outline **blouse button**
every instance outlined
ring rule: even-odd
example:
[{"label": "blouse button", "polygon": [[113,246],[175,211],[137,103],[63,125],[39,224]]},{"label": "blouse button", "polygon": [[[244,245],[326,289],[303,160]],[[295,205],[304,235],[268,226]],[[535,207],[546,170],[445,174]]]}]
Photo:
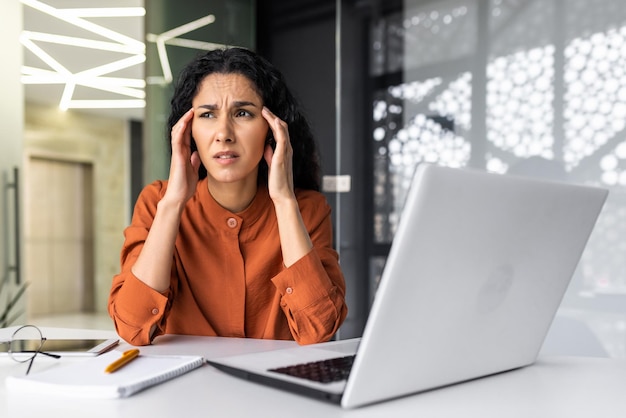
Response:
[{"label": "blouse button", "polygon": [[236,219],[231,217],[227,219],[227,224],[230,228],[234,228],[237,227],[238,223]]},{"label": "blouse button", "polygon": [[287,294],[291,294],[293,293],[293,289],[291,287],[287,287],[289,288],[286,288],[286,292]]},{"label": "blouse button", "polygon": [[154,315],[156,315],[160,312],[159,311],[157,308],[153,308],[155,309],[152,309],[151,313]]}]

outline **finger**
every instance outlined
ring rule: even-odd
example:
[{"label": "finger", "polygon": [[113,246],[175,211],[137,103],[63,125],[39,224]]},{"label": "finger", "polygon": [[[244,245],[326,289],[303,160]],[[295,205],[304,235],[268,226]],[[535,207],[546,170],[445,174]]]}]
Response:
[{"label": "finger", "polygon": [[276,117],[276,115],[275,115],[265,106],[263,106],[262,110],[262,114],[265,119],[271,124],[272,122]]},{"label": "finger", "polygon": [[275,123],[276,117],[268,108],[264,106],[262,109],[262,116],[264,117],[268,124],[269,128],[275,136]]},{"label": "finger", "polygon": [[282,120],[271,112],[268,108],[264,106],[262,112],[263,117],[265,118],[268,123],[269,127],[272,131],[277,144],[284,141],[288,141],[289,137],[287,123]]},{"label": "finger", "polygon": [[271,167],[271,164],[274,153],[274,151],[271,146],[272,145],[267,144],[265,147],[263,156],[268,166],[268,168]]},{"label": "finger", "polygon": [[184,113],[177,122],[172,128],[171,136],[173,141],[177,139],[181,139],[190,141],[190,129],[191,125],[190,121],[192,120],[194,113],[193,108]]}]

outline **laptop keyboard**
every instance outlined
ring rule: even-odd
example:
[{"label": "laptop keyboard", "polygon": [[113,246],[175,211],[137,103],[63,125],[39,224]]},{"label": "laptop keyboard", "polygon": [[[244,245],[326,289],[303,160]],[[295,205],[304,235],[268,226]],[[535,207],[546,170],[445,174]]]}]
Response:
[{"label": "laptop keyboard", "polygon": [[284,367],[267,370],[270,371],[280,373],[292,376],[306,379],[322,383],[330,383],[345,380],[347,379],[356,355],[342,357]]}]

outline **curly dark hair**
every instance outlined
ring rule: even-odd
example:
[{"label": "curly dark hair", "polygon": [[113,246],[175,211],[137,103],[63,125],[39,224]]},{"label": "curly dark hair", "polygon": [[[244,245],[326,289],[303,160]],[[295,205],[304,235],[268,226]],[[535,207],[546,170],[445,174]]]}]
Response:
[{"label": "curly dark hair", "polygon": [[[185,67],[179,75],[171,101],[171,111],[167,122],[168,142],[171,155],[171,129],[187,110],[192,107],[192,100],[197,95],[201,82],[207,76],[214,73],[227,74],[239,74],[249,79],[255,87],[265,106],[277,116],[287,123],[293,152],[293,165],[294,187],[320,191],[320,166],[316,143],[309,125],[296,99],[287,87],[284,77],[278,69],[261,56],[247,49],[241,48],[228,48],[209,51],[199,55]],[[267,164],[262,157],[259,166],[259,183],[267,182],[268,170]],[[203,178],[207,176],[206,168],[201,164],[198,177]],[[193,137],[191,143],[192,152],[198,149]]]}]

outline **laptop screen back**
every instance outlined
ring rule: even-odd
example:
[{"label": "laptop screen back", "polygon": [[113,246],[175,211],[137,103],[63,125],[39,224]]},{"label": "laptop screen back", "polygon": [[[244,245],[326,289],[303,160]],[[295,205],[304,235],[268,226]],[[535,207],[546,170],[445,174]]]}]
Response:
[{"label": "laptop screen back", "polygon": [[531,364],[535,360],[607,195],[607,190],[421,164],[416,172],[369,317],[356,360],[342,400],[343,406],[353,406],[442,386]]}]

